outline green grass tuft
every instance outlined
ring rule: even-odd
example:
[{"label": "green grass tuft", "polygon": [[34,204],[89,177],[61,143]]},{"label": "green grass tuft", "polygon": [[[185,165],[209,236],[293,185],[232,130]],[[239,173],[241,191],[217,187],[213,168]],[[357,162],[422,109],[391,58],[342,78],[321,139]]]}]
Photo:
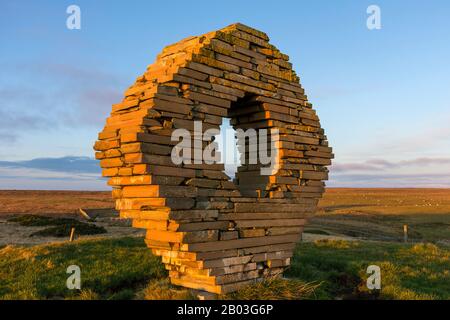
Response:
[{"label": "green grass tuft", "polygon": [[[319,281],[323,283],[316,291],[318,298],[327,299],[339,298],[344,299],[450,299],[450,251],[447,247],[430,244],[408,244],[377,242],[328,241],[309,243],[302,243],[297,246],[290,268],[285,272],[286,276],[300,279],[304,281]],[[367,277],[366,270],[369,265],[378,265],[381,269],[381,290],[369,290],[366,285]]]},{"label": "green grass tuft", "polygon": [[71,230],[73,228],[75,228],[75,235],[88,235],[103,234],[108,232],[104,227],[93,224],[81,223],[77,223],[79,224],[74,224],[60,225],[48,228],[32,233],[30,236],[66,237],[70,236]]},{"label": "green grass tuft", "polygon": [[[326,240],[313,243],[300,243],[295,250],[290,266],[284,274],[288,279],[269,279],[246,287],[237,292],[219,297],[225,299],[450,299],[450,249],[444,246],[429,244],[406,244],[379,242],[334,241]],[[0,299],[195,299],[190,290],[171,285],[159,257],[153,256],[141,238],[119,238],[113,239],[83,240],[74,242],[27,247],[7,246],[0,249]],[[366,288],[367,273],[367,265],[379,265],[381,269],[381,290],[372,291]],[[81,267],[81,290],[70,290],[66,288],[67,267],[74,264]]]},{"label": "green grass tuft", "polygon": [[[74,299],[87,298],[114,299],[133,298],[138,287],[154,278],[163,278],[167,276],[159,257],[153,256],[141,238],[121,238],[119,239],[85,240],[68,243],[22,247],[8,246],[0,250],[0,299]],[[78,265],[81,270],[81,285],[82,291],[66,289],[66,281],[69,276],[66,272],[69,265]]]},{"label": "green grass tuft", "polygon": [[8,219],[8,221],[18,223],[23,226],[31,227],[32,226],[51,226],[51,227],[34,232],[30,236],[64,237],[69,237],[72,228],[75,228],[75,233],[78,235],[91,235],[108,233],[104,227],[95,225],[96,224],[82,222],[76,219],[68,218],[57,218],[35,215],[22,215]]},{"label": "green grass tuft", "polygon": [[75,219],[69,218],[58,218],[36,215],[28,214],[24,214],[8,219],[9,222],[13,222],[18,223],[23,226],[45,226],[62,225],[72,223],[78,223],[79,221]]},{"label": "green grass tuft", "polygon": [[319,229],[305,229],[304,231],[305,233],[321,235],[330,235],[330,233],[326,231]]},{"label": "green grass tuft", "polygon": [[163,279],[154,279],[150,281],[145,289],[137,294],[137,299],[154,300],[195,300],[196,298],[192,291],[186,288],[175,286],[171,284],[169,278]]},{"label": "green grass tuft", "polygon": [[236,292],[220,296],[221,299],[244,300],[302,300],[315,298],[315,290],[321,285],[315,282],[307,283],[301,280],[295,279],[268,278],[247,286]]}]

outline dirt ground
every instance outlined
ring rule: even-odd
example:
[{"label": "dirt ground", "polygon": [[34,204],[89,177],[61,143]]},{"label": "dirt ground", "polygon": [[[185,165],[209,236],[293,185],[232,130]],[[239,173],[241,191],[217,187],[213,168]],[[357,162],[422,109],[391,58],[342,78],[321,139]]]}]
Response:
[{"label": "dirt ground", "polygon": [[[9,222],[2,217],[0,220],[0,247],[6,245],[33,245],[60,242],[68,242],[67,238],[36,236],[31,236],[32,233],[45,229],[48,226],[40,227],[21,226],[17,223]],[[145,236],[145,230],[137,229],[114,220],[109,221],[105,220],[100,222],[95,222],[96,225],[104,227],[108,232],[104,234],[85,236],[76,236],[76,238],[88,239],[91,238],[97,238],[131,236]]]},{"label": "dirt ground", "polygon": [[8,191],[0,190],[0,246],[7,245],[31,245],[48,243],[53,242],[64,242],[68,240],[64,238],[35,236],[31,237],[30,235],[35,232],[46,228],[46,226],[42,227],[38,227],[22,226],[17,223],[8,221],[9,217],[25,214],[31,214],[58,217],[67,217],[80,219],[82,222],[85,219],[80,213],[79,209],[82,209],[90,215],[97,218],[95,224],[99,226],[103,226],[107,231],[107,233],[93,236],[81,236],[80,238],[110,237],[133,236],[144,236],[146,231],[133,228],[129,225],[129,222],[118,219],[118,214],[114,209],[114,201],[112,200],[110,192],[68,191]]},{"label": "dirt ground", "polygon": [[[320,203],[317,215],[308,222],[302,240],[308,242],[320,239],[342,239],[349,240],[356,239],[401,241],[403,237],[403,225],[408,224],[410,238],[416,241],[429,241],[443,243],[450,243],[450,189],[328,189]],[[114,209],[114,203],[109,192],[53,191],[0,191],[0,246],[9,244],[28,245],[62,241],[68,241],[66,239],[47,237],[29,237],[32,233],[45,227],[26,227],[7,221],[9,217],[24,214],[33,214],[84,219],[79,211],[80,207],[90,215],[97,217],[95,224],[105,227],[108,232],[97,236],[84,236],[82,238],[132,236],[143,236],[145,231],[130,227],[129,222],[118,219],[118,214]]]},{"label": "dirt ground", "polygon": [[361,239],[384,241],[403,241],[405,225],[407,229],[408,241],[419,242],[430,242],[444,244],[450,244],[450,189],[337,189],[329,188],[326,192],[319,205],[319,212],[307,224],[305,232],[327,235],[334,235],[354,237]]}]

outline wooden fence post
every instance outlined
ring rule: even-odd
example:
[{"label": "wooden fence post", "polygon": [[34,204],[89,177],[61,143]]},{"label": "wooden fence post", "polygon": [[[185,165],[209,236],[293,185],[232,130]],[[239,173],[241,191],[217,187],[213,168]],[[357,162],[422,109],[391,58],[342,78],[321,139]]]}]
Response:
[{"label": "wooden fence post", "polygon": [[70,237],[69,241],[72,242],[73,242],[74,239],[75,229],[73,226],[71,229],[70,236]]}]

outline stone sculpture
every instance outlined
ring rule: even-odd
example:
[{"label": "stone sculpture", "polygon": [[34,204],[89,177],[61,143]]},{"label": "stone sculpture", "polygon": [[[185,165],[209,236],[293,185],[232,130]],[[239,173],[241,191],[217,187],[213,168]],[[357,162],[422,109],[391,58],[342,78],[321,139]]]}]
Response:
[{"label": "stone sculpture", "polygon": [[[113,187],[113,196],[122,218],[131,218],[133,227],[146,229],[146,242],[154,254],[161,256],[173,284],[216,293],[232,292],[255,280],[278,275],[289,265],[295,244],[299,241],[307,218],[315,213],[317,204],[322,195],[333,155],[316,113],[309,102],[287,56],[271,45],[267,34],[238,23],[220,30],[189,38],[164,48],[157,58],[126,92],[122,101],[112,106],[112,112],[94,147],[105,177],[109,177],[108,184]],[[175,130],[184,129],[193,133],[196,121],[201,121],[202,132],[219,127],[223,118],[230,118],[234,129],[276,129],[278,136],[271,136],[266,142],[276,149],[275,165],[268,174],[262,174],[261,163],[244,163],[256,151],[243,150],[243,161],[233,182],[224,172],[224,164],[190,163],[175,164],[172,158],[174,146],[180,142],[171,138]],[[248,150],[252,143],[248,141],[241,141]],[[205,147],[208,141],[201,141],[200,146]]]}]

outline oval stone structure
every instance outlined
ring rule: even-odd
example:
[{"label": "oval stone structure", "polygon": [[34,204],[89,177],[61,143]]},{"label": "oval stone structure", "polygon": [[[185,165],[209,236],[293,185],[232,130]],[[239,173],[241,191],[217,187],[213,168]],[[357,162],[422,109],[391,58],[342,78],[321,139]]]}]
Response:
[{"label": "oval stone structure", "polygon": [[[102,175],[108,178],[121,217],[132,219],[133,227],[146,229],[145,242],[155,255],[161,256],[173,284],[220,294],[236,291],[243,286],[264,278],[280,276],[290,262],[295,245],[300,239],[306,220],[314,214],[328,178],[328,170],[333,154],[315,111],[310,104],[288,57],[271,44],[266,34],[250,27],[237,23],[217,31],[186,39],[164,48],[156,59],[125,93],[122,101],[112,106],[112,112],[94,147],[102,169]],[[249,139],[241,138],[241,164],[233,181],[224,173],[224,164],[187,161],[176,165],[171,156],[179,140],[172,137],[177,128],[193,134],[192,154],[205,149],[209,143],[201,138],[196,141],[194,129],[201,123],[201,133],[211,129],[218,129],[224,118],[229,118],[234,129],[276,132],[263,142],[259,141],[257,145]],[[263,164],[246,161],[261,150],[265,144],[275,148],[270,151],[274,166],[268,173],[262,174]]]}]

